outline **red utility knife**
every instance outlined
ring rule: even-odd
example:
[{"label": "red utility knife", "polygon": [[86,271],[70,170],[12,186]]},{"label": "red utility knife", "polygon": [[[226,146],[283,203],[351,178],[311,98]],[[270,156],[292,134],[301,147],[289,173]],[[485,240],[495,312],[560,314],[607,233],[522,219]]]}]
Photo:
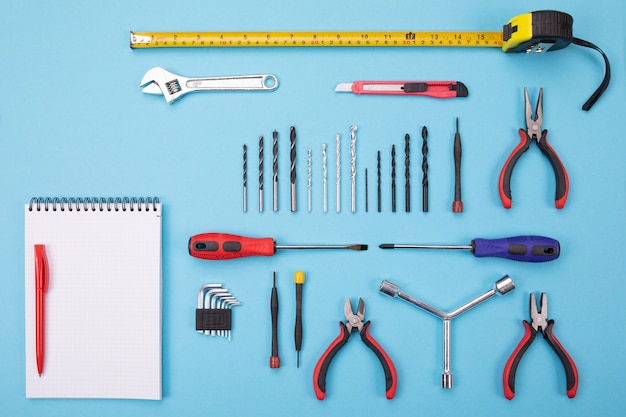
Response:
[{"label": "red utility knife", "polygon": [[468,89],[463,83],[455,81],[356,81],[352,83],[341,83],[336,86],[335,92],[351,92],[355,94],[372,94],[395,95],[420,96],[425,96],[437,98],[443,98],[468,97]]}]

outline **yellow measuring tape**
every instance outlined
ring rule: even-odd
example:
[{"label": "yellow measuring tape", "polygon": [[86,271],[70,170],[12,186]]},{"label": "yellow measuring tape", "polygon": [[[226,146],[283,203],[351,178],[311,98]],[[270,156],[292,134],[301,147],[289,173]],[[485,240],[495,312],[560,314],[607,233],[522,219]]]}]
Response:
[{"label": "yellow measuring tape", "polygon": [[130,45],[133,49],[167,47],[342,47],[395,47],[440,46],[503,47],[502,32],[369,32],[362,32],[131,32]]}]

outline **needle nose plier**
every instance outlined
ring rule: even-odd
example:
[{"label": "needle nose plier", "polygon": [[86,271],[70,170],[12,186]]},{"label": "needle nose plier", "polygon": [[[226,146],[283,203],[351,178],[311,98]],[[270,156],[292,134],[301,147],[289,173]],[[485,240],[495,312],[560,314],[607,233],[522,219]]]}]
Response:
[{"label": "needle nose plier", "polygon": [[387,354],[374,338],[370,335],[369,331],[370,321],[363,323],[365,308],[363,300],[360,297],[358,305],[357,312],[354,314],[350,300],[351,299],[347,299],[344,305],[344,311],[347,323],[339,322],[341,333],[330,345],[319,359],[314,370],[313,381],[316,396],[318,400],[324,400],[326,393],[326,375],[331,362],[337,353],[347,342],[354,329],[358,330],[362,340],[368,348],[372,350],[378,358],[384,370],[386,386],[386,398],[391,399],[394,397],[397,385],[397,378],[395,366]]},{"label": "needle nose plier", "polygon": [[543,114],[543,88],[540,89],[534,118],[533,116],[527,88],[524,88],[525,100],[525,108],[526,130],[519,128],[519,133],[521,141],[509,156],[502,169],[499,178],[499,192],[504,208],[508,209],[511,208],[512,202],[510,183],[512,172],[515,165],[524,152],[528,150],[534,138],[542,154],[546,156],[553,168],[556,179],[555,205],[557,209],[563,209],[568,195],[569,185],[568,175],[561,161],[556,153],[547,140],[548,130],[542,130]]},{"label": "needle nose plier", "polygon": [[554,320],[548,320],[548,311],[547,294],[541,293],[541,301],[540,310],[537,309],[536,298],[535,293],[530,293],[530,308],[531,322],[524,320],[525,333],[523,337],[508,360],[503,373],[504,396],[509,400],[513,399],[515,392],[515,377],[517,368],[524,354],[534,340],[537,332],[542,332],[544,337],[558,356],[564,367],[566,378],[566,393],[569,398],[574,398],[576,394],[578,386],[578,372],[574,362],[553,333]]}]

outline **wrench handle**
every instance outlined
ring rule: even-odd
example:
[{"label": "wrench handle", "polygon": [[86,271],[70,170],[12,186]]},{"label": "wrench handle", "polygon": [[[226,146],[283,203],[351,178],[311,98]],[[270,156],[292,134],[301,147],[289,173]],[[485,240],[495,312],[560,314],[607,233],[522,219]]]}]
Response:
[{"label": "wrench handle", "polygon": [[257,75],[234,76],[218,77],[196,78],[190,78],[185,81],[185,86],[191,90],[196,91],[202,91],[237,90],[243,90],[247,91],[254,90],[275,90],[278,86],[278,81],[275,75],[271,74],[259,74]]}]

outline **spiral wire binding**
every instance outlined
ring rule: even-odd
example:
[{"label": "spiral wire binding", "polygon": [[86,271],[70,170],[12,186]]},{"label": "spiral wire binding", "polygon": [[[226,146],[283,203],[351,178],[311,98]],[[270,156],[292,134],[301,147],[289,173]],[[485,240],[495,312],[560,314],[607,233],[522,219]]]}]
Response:
[{"label": "spiral wire binding", "polygon": [[47,211],[90,211],[136,211],[158,211],[157,204],[160,203],[159,198],[155,197],[140,198],[132,197],[115,198],[111,197],[88,197],[82,198],[34,197],[30,199],[28,211]]}]

